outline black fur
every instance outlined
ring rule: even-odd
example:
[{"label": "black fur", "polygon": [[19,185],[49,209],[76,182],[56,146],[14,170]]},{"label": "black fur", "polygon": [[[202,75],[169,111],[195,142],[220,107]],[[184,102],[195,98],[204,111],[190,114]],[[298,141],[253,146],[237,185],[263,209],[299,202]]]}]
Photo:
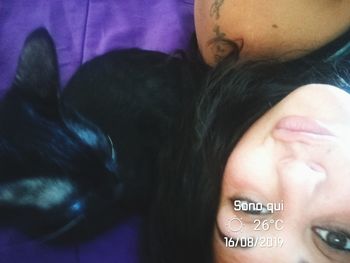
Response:
[{"label": "black fur", "polygon": [[[46,29],[38,29],[27,38],[20,57],[15,80],[0,104],[0,218],[2,222],[17,226],[32,234],[43,234],[52,239],[73,228],[95,233],[123,214],[122,208],[146,209],[156,188],[157,162],[162,147],[170,142],[176,127],[176,120],[186,106],[192,99],[197,82],[188,63],[181,59],[156,52],[136,50],[114,51],[90,61],[81,67],[68,84],[61,97],[60,91],[58,67],[54,44]],[[77,236],[82,237],[81,230]]]}]

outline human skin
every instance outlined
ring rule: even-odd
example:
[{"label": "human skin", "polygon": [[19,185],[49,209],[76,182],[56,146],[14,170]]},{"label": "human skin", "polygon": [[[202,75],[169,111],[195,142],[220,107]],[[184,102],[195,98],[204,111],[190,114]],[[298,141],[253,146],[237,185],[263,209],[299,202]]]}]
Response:
[{"label": "human skin", "polygon": [[[317,84],[300,87],[291,93],[254,123],[240,140],[230,155],[224,171],[220,201],[214,233],[213,244],[215,263],[266,263],[277,262],[287,263],[316,262],[320,263],[341,262],[350,262],[350,237],[340,233],[350,233],[350,160],[350,95],[342,90],[332,86]],[[241,238],[246,237],[260,238],[277,237],[284,242],[282,246],[274,245],[265,248],[266,244],[259,242],[251,248],[228,248],[223,237]],[[261,213],[251,214],[255,211],[244,211],[235,206],[232,200],[242,200],[249,198],[250,202],[273,203],[284,203],[284,210],[271,213]],[[344,237],[345,250],[333,248],[324,240],[331,237],[331,231],[337,232],[337,239]],[[273,223],[268,230],[256,229],[257,225],[255,219],[271,221],[280,220],[276,228]],[[237,221],[232,225],[232,218],[238,218],[244,223],[242,231],[237,231]]]},{"label": "human skin", "polygon": [[258,59],[278,59],[285,60],[299,57],[319,48],[330,42],[350,28],[350,1],[345,0],[233,0],[195,0],[195,22],[196,32],[199,48],[205,61],[210,65],[214,65],[235,48],[229,42],[233,40],[240,51],[239,60]]}]

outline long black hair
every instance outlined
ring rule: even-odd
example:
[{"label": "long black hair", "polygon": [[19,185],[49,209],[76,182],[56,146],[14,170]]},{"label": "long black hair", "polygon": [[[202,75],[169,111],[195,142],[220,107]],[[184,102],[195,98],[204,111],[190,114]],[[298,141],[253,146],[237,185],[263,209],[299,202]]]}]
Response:
[{"label": "long black hair", "polygon": [[194,106],[189,105],[188,111],[179,125],[178,135],[172,148],[164,154],[158,196],[154,204],[150,224],[150,240],[148,249],[151,262],[171,263],[176,262],[196,262],[209,263],[213,262],[212,245],[213,232],[220,196],[223,171],[229,156],[238,141],[248,128],[269,109],[294,90],[300,86],[312,83],[320,83],[333,85],[350,92],[350,60],[344,55],[331,59],[316,59],[308,56],[301,59],[283,63],[274,61],[250,62],[240,65],[233,65],[232,60],[228,57],[210,72],[201,95]]}]

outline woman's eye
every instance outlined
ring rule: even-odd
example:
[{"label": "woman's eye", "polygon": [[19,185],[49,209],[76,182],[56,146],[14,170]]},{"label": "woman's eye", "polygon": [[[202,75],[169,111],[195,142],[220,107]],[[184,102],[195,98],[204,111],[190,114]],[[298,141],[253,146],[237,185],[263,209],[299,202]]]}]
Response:
[{"label": "woman's eye", "polygon": [[350,251],[350,239],[348,235],[342,232],[333,231],[318,227],[314,227],[316,228],[313,228],[314,232],[319,236],[319,238],[329,246],[335,249],[346,251]]},{"label": "woman's eye", "polygon": [[266,215],[272,213],[267,209],[266,205],[265,207],[262,203],[251,201],[253,200],[245,199],[237,199],[233,201],[234,206],[234,210],[238,212],[240,211],[244,212],[248,214],[257,215]]},{"label": "woman's eye", "polygon": [[116,155],[113,142],[109,135],[108,136],[108,140],[110,145],[111,153],[110,152],[112,160],[115,161],[116,161]]}]

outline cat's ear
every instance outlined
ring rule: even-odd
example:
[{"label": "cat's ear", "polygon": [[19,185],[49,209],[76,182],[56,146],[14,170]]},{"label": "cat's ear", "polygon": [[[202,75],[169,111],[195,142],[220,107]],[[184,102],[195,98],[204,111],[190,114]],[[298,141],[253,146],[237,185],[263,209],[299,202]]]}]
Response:
[{"label": "cat's ear", "polygon": [[14,83],[14,87],[21,90],[23,93],[40,100],[48,101],[57,100],[59,89],[59,75],[56,51],[53,41],[47,30],[43,28],[39,28],[30,34],[27,38],[21,52],[16,72],[16,75]]}]

